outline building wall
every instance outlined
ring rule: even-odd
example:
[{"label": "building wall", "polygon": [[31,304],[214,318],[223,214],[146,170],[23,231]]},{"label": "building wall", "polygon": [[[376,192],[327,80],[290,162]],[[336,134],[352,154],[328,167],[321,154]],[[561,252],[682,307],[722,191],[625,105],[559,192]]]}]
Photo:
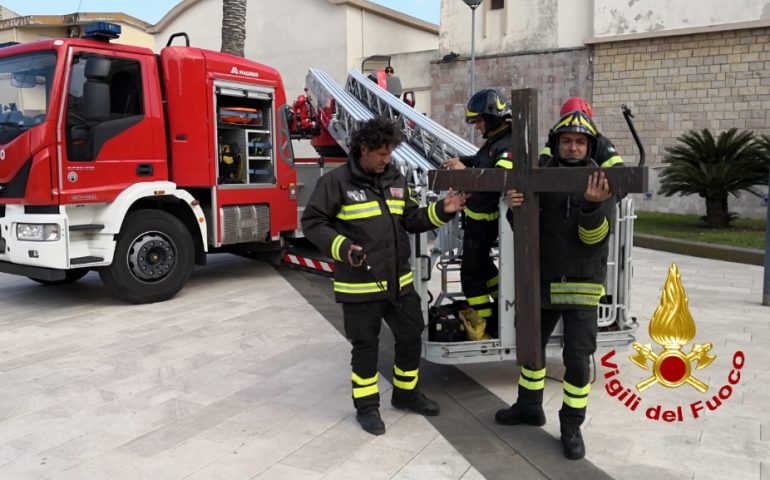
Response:
[{"label": "building wall", "polygon": [[721,0],[681,0],[677,1],[663,0],[633,0],[620,2],[616,0],[594,0],[593,31],[594,36],[614,35],[660,31],[751,21],[770,18],[770,4],[764,1],[748,0],[736,0],[727,3]]},{"label": "building wall", "polygon": [[[492,55],[516,52],[579,47],[585,38],[592,36],[591,0],[507,0],[501,10],[490,10],[491,2],[485,1],[477,8],[475,16],[476,33],[475,55]],[[441,26],[439,50],[442,56],[452,52],[465,56],[470,56],[471,44],[471,10],[463,1],[443,0],[441,4]]]},{"label": "building wall", "polygon": [[[279,2],[248,2],[247,12],[245,58],[276,68],[281,73],[288,98],[293,98],[302,93],[305,86],[305,79],[309,66],[323,69],[339,80],[345,77],[346,43],[345,36],[341,34],[345,24],[344,8],[330,8],[327,2],[300,0],[283,0]],[[222,0],[205,0],[193,4],[180,15],[171,21],[162,31],[155,34],[156,49],[160,50],[173,32],[185,31],[190,35],[191,45],[217,51],[221,49]],[[290,21],[274,21],[287,13],[300,11],[304,13],[290,17]],[[199,25],[210,25],[214,28],[200,28]]]},{"label": "building wall", "polygon": [[[665,197],[657,195],[659,173],[667,148],[677,143],[677,137],[690,130],[710,129],[715,135],[733,127],[767,135],[770,131],[770,27],[617,42],[601,43],[595,46],[595,79],[593,85],[593,104],[595,116],[602,132],[613,140],[627,162],[635,164],[638,160],[637,150],[620,111],[620,104],[627,103],[634,113],[636,126],[647,153],[647,164],[652,167],[651,199],[637,202],[639,209],[705,214],[705,206],[699,197]],[[730,198],[730,209],[744,216],[761,218],[766,211],[761,199],[743,193],[738,199]]]},{"label": "building wall", "polygon": [[[538,112],[539,117],[538,136],[540,144],[544,144],[549,130],[558,118],[559,110],[564,99],[570,96],[581,96],[590,97],[591,89],[591,78],[593,74],[591,48],[579,48],[564,50],[527,54],[484,57],[476,59],[476,89],[491,87],[503,89],[507,97],[512,89],[535,88],[539,91]],[[435,62],[432,66],[433,89],[432,102],[433,119],[460,135],[467,136],[469,130],[464,121],[465,108],[469,97],[469,62],[460,60],[447,63]]]},{"label": "building wall", "polygon": [[438,46],[438,34],[415,28],[407,28],[402,24],[393,20],[353,6],[347,6],[345,9],[347,14],[348,64],[352,67],[360,68],[361,60],[366,56],[381,54],[392,54],[428,50],[435,50]]}]

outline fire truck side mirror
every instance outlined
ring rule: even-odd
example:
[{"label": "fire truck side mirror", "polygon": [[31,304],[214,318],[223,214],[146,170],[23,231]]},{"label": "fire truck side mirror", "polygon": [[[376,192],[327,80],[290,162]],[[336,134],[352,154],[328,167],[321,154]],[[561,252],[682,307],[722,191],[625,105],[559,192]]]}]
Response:
[{"label": "fire truck side mirror", "polygon": [[102,121],[107,119],[111,111],[110,94],[110,86],[107,81],[111,66],[111,60],[103,57],[94,56],[88,58],[85,69],[85,74],[86,80],[83,86],[83,98],[80,111],[83,118],[87,120]]}]

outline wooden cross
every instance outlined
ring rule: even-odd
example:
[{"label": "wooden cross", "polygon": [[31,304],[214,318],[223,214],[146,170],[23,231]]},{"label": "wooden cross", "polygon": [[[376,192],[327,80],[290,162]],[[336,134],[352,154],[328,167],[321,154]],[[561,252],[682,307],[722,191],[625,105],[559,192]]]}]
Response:
[{"label": "wooden cross", "polygon": [[648,190],[648,167],[626,167],[603,169],[588,167],[560,168],[536,168],[539,149],[537,138],[537,89],[523,89],[511,91],[512,123],[512,152],[514,166],[513,170],[489,169],[438,170],[429,172],[429,183],[431,190],[436,191],[452,189],[456,191],[473,192],[490,191],[505,192],[513,188],[524,194],[524,205],[513,210],[515,301],[514,309],[516,321],[516,355],[518,363],[532,366],[536,370],[544,368],[540,336],[540,274],[539,207],[538,192],[585,192],[589,175],[600,170],[605,172],[613,194],[640,193]]}]

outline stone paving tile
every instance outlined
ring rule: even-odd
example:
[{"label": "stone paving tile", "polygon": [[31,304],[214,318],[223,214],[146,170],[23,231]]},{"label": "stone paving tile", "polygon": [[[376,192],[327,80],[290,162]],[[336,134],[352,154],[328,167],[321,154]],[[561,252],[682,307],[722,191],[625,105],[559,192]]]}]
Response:
[{"label": "stone paving tile", "polygon": [[[312,471],[286,466],[279,463],[272,466],[267,470],[252,478],[255,480],[314,480],[322,478],[321,474]],[[329,478],[338,478],[336,477],[326,477]],[[361,479],[365,477],[357,477]]]},{"label": "stone paving tile", "polygon": [[481,474],[475,467],[472,466],[468,468],[468,469],[462,477],[460,477],[460,480],[484,480],[484,478]]},{"label": "stone paving tile", "polygon": [[230,449],[220,444],[199,438],[193,438],[173,449],[162,453],[156,456],[149,462],[136,466],[120,478],[120,480],[168,480],[183,479],[204,467],[218,458],[227,454]]},{"label": "stone paving tile", "polygon": [[459,479],[468,469],[470,465],[465,458],[457,454],[456,450],[443,438],[439,436],[392,477],[395,480],[422,480],[427,478],[444,480]]},{"label": "stone paving tile", "polygon": [[358,480],[364,478],[371,480],[388,479],[397,472],[415,456],[413,452],[371,442],[363,446],[327,472],[325,478],[340,480]]},{"label": "stone paving tile", "polygon": [[372,436],[362,430],[357,422],[353,413],[303,446],[281,461],[282,464],[318,472],[325,473],[348,457],[367,442],[373,440]]},{"label": "stone paving tile", "polygon": [[431,428],[429,422],[422,416],[410,414],[406,414],[392,424],[386,426],[388,435],[377,436],[373,443],[375,444],[403,450],[416,454],[427,446],[439,435],[438,432]]}]

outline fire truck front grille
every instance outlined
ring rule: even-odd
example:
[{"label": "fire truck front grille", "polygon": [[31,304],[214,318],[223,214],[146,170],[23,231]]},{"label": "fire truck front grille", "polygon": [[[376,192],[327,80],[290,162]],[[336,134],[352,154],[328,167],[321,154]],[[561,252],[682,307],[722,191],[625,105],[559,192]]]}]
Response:
[{"label": "fire truck front grille", "polygon": [[243,205],[241,206],[228,206],[221,209],[222,213],[223,245],[250,242],[254,242],[267,243],[270,238],[270,213],[268,205]]}]

